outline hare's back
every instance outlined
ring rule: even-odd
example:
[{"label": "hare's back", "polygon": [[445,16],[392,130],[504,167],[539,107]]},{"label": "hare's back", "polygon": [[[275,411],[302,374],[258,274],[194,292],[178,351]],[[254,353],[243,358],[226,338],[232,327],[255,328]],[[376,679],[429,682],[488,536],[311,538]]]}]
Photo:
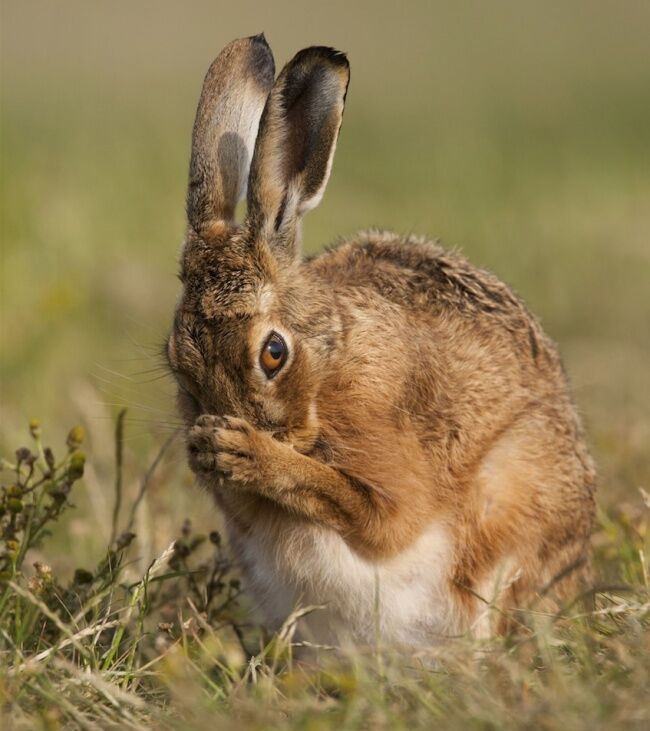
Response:
[{"label": "hare's back", "polygon": [[[371,230],[360,233],[306,263],[311,275],[339,293],[341,299],[365,303],[368,308],[382,310],[385,303],[390,303],[392,310],[402,308],[410,325],[419,320],[426,326],[431,338],[453,350],[459,345],[458,338],[484,344],[489,360],[525,374],[529,386],[553,383],[553,388],[562,391],[566,388],[566,381],[556,346],[520,298],[494,274],[474,266],[463,256],[424,238],[398,235],[390,232]],[[382,320],[382,312],[378,311],[375,315]]]},{"label": "hare's back", "polygon": [[443,309],[450,313],[494,316],[537,326],[536,322],[523,303],[508,286],[491,273],[474,266],[460,254],[447,250],[436,243],[421,237],[398,235],[390,232],[371,230],[362,232],[330,249],[320,256],[307,262],[310,271],[337,288],[371,288],[388,300],[399,304],[437,311]]}]

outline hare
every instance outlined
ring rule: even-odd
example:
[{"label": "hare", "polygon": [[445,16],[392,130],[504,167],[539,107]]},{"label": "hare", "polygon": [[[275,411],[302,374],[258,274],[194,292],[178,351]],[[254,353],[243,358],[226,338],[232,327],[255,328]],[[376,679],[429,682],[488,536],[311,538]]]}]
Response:
[{"label": "hare", "polygon": [[[262,35],[233,41],[216,57],[205,78],[194,126],[187,203],[188,231],[181,257],[182,292],[167,345],[167,359],[178,384],[178,406],[185,422],[189,465],[223,511],[232,547],[255,599],[271,626],[282,621],[298,603],[326,606],[307,617],[302,632],[315,641],[368,643],[377,640],[408,646],[421,645],[465,632],[480,636],[503,630],[508,609],[571,598],[589,577],[589,541],[594,511],[595,474],[557,350],[519,298],[500,280],[428,240],[373,230],[361,233],[312,259],[301,258],[301,218],[321,200],[330,173],[349,81],[347,56],[328,47],[309,47],[297,53],[276,78],[271,50]],[[246,195],[247,207],[244,223],[235,223],[236,205]]]}]

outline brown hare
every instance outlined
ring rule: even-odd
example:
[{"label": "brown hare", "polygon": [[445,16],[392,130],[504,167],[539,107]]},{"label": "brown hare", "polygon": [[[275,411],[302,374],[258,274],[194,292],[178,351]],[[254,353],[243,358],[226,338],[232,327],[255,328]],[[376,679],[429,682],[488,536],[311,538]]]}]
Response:
[{"label": "brown hare", "polygon": [[[517,296],[497,278],[429,241],[378,231],[363,232],[312,259],[302,259],[300,247],[302,216],[320,201],[329,176],[348,87],[349,65],[345,55],[327,47],[302,49],[275,78],[274,60],[263,35],[231,42],[212,64],[205,79],[194,126],[187,207],[189,226],[181,264],[182,293],[167,346],[168,361],[178,383],[178,405],[186,424],[189,465],[223,510],[233,550],[245,573],[250,590],[270,623],[281,622],[298,602],[327,606],[307,617],[304,633],[318,641],[374,641],[422,645],[463,631],[483,636],[503,628],[503,612],[487,612],[490,605],[505,609],[571,598],[589,576],[588,546],[594,511],[594,470],[556,348]],[[243,224],[234,221],[237,203],[246,195],[247,211]]]}]

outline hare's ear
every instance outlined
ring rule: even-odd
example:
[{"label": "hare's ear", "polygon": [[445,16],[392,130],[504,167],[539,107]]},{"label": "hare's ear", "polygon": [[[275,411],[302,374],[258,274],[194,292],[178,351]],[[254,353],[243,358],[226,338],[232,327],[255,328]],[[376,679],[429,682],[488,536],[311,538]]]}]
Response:
[{"label": "hare's ear", "polygon": [[199,233],[214,222],[233,220],[236,205],[245,195],[249,169],[261,114],[274,81],[275,71],[273,56],[264,36],[260,35],[233,41],[223,49],[210,67],[205,78],[194,124],[187,201],[188,223]]},{"label": "hare's ear", "polygon": [[278,252],[293,258],[298,250],[301,216],[320,202],[329,176],[342,118],[349,77],[349,64],[344,54],[327,47],[310,47],[299,52],[282,70],[268,98],[262,117],[251,168],[248,195],[248,216],[253,232],[267,238]]}]

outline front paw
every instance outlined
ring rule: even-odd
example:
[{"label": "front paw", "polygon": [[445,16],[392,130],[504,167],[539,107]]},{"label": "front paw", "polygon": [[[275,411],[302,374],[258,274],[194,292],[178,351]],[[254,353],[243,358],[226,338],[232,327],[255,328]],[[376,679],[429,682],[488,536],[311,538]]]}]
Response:
[{"label": "front paw", "polygon": [[221,481],[246,485],[259,481],[268,470],[266,469],[272,450],[273,439],[270,435],[259,431],[245,420],[234,417],[222,417],[211,415],[202,415],[188,433],[188,456],[191,469],[199,475],[214,475]]},{"label": "front paw", "polygon": [[192,471],[199,475],[211,474],[217,472],[217,450],[215,437],[217,430],[224,422],[224,418],[212,415],[205,414],[197,419],[194,425],[187,434],[187,448],[188,462]]}]

